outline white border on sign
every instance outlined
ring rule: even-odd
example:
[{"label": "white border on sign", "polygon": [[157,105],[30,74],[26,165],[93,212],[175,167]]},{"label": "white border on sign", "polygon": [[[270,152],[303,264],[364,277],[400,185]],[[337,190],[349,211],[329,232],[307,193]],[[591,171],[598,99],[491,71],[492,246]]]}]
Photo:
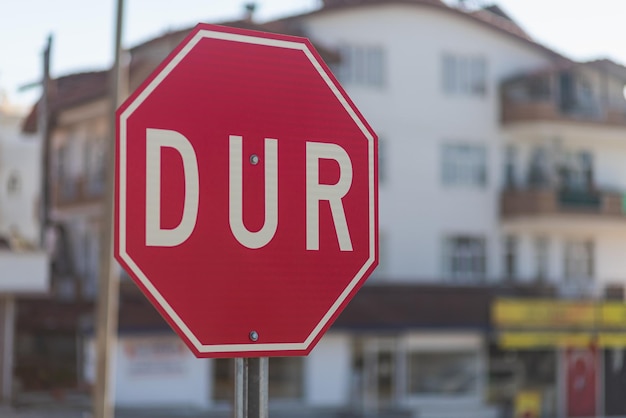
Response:
[{"label": "white border on sign", "polygon": [[[119,235],[119,252],[121,257],[167,314],[200,353],[219,353],[275,351],[306,351],[355,287],[375,260],[375,218],[374,195],[374,138],[364,124],[304,42],[288,41],[201,29],[195,35],[175,56],[120,115],[119,184]],[[309,60],[368,141],[369,195],[369,226],[370,230],[369,257],[362,267],[308,336],[305,341],[296,343],[278,343],[206,345],[201,343],[147,277],[126,251],[126,235],[127,227],[126,218],[127,172],[127,121],[132,114],[186,56],[203,38],[207,38],[288,49],[301,50]]]}]

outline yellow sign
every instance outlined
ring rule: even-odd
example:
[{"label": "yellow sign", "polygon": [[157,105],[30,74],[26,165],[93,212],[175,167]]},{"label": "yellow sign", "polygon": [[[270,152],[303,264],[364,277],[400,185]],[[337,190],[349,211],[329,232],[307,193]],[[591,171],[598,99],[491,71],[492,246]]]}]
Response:
[{"label": "yellow sign", "polygon": [[516,395],[515,402],[515,418],[539,418],[541,411],[541,396],[540,392],[528,390],[526,391],[521,391]]},{"label": "yellow sign", "polygon": [[592,333],[562,333],[540,332],[503,332],[498,335],[498,340],[499,346],[505,349],[533,349],[563,347],[588,347],[594,340]]},{"label": "yellow sign", "polygon": [[611,328],[626,328],[626,304],[621,302],[606,302],[601,305],[600,315],[601,313],[601,322],[604,327]]},{"label": "yellow sign", "polygon": [[527,329],[531,328],[558,329],[597,329],[601,328],[622,329],[626,330],[626,304],[621,302],[566,301],[557,300],[521,299],[497,299],[492,306],[492,322],[495,326],[503,328],[520,328]]},{"label": "yellow sign", "polygon": [[602,347],[611,348],[622,348],[626,347],[626,333],[600,333],[598,336],[598,345]]},{"label": "yellow sign", "polygon": [[497,328],[499,345],[504,348],[513,349],[530,349],[564,347],[588,347],[592,344],[602,347],[617,348],[626,348],[626,304],[621,302],[570,301],[529,299],[497,299],[492,306],[492,323]]},{"label": "yellow sign", "polygon": [[596,326],[599,317],[597,305],[592,302],[541,300],[497,299],[492,307],[492,322],[499,327],[534,328],[588,328]]},{"label": "yellow sign", "polygon": [[589,347],[592,343],[599,347],[610,348],[626,348],[626,333],[620,333],[602,332],[597,334],[581,332],[516,332],[502,332],[498,334],[498,342],[499,346],[505,349],[535,349],[561,347]]}]

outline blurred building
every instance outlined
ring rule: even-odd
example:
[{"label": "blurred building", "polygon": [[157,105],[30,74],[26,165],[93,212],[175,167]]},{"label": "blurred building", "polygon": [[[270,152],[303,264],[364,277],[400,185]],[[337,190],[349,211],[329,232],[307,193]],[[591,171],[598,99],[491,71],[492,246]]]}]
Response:
[{"label": "blurred building", "polygon": [[19,350],[21,344],[16,344],[15,335],[16,300],[25,297],[45,297],[49,289],[48,256],[42,249],[40,233],[40,216],[39,209],[41,169],[41,137],[36,135],[26,135],[21,132],[21,123],[25,115],[24,110],[10,105],[0,90],[0,401],[11,402],[13,393],[12,388],[20,383],[13,381],[15,352]]},{"label": "blurred building", "polygon": [[[575,62],[538,43],[499,7],[449,6],[438,0],[326,0],[318,11],[257,25],[248,19],[227,25],[309,36],[380,138],[380,267],[308,358],[271,358],[270,365],[272,408],[320,411],[365,411],[383,414],[418,412],[420,417],[489,417],[522,411],[526,403],[547,416],[621,415],[626,413],[624,359],[626,312],[622,307],[626,260],[621,254],[626,244],[624,138],[626,134],[626,68],[610,61]],[[105,167],[101,162],[106,142],[112,138],[108,121],[108,71],[69,75],[55,80],[51,102],[50,173],[57,256],[53,264],[54,299],[46,303],[24,303],[20,313],[20,333],[41,340],[62,359],[76,386],[93,380],[92,312],[96,291],[101,205]],[[116,393],[118,406],[188,405],[218,411],[227,409],[232,395],[233,373],[232,360],[195,360],[126,277],[122,279]],[[181,29],[130,49],[128,89],[132,92],[189,32]],[[46,340],[45,322],[54,311],[58,332]],[[25,127],[33,130],[33,117]]]}]

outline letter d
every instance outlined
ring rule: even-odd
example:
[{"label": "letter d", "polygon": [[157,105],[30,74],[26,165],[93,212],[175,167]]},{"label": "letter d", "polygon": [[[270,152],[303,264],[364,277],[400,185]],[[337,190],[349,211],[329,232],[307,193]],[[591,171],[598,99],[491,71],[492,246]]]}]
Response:
[{"label": "letter d", "polygon": [[[171,130],[153,129],[149,127],[146,131],[146,246],[174,247],[181,244],[188,239],[195,227],[197,218],[199,202],[199,179],[197,159],[194,149],[188,139],[178,132]],[[171,229],[161,229],[161,149],[164,147],[174,148],[182,157],[185,188],[185,194],[182,218],[178,226]]]}]

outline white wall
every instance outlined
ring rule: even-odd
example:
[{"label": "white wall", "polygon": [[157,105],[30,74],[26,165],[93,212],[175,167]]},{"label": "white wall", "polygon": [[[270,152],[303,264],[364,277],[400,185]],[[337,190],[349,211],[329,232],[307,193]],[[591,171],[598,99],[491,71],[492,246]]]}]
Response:
[{"label": "white wall", "polygon": [[351,381],[351,340],[349,335],[330,332],[323,337],[305,360],[305,369],[304,373],[305,383],[305,401],[307,405],[318,407],[334,407],[345,406],[349,401],[349,393]]},{"label": "white wall", "polygon": [[[442,278],[442,239],[445,234],[477,233],[486,236],[488,243],[488,277],[498,274],[496,265],[498,217],[497,206],[501,172],[500,149],[502,142],[499,119],[499,81],[523,70],[545,66],[549,61],[543,52],[521,41],[500,34],[480,24],[452,13],[421,5],[388,5],[350,8],[342,11],[315,14],[307,19],[308,34],[322,45],[334,47],[344,44],[382,46],[386,57],[386,84],[379,88],[348,85],[344,86],[353,100],[376,131],[385,141],[387,176],[380,186],[380,230],[385,239],[380,269],[393,280],[436,280]],[[485,144],[488,150],[488,186],[482,189],[467,190],[447,190],[441,183],[441,146],[446,140]],[[441,58],[444,52],[481,55],[487,57],[488,93],[483,97],[449,97],[442,92]]]},{"label": "white wall", "polygon": [[[31,243],[38,243],[39,226],[38,201],[40,191],[41,161],[41,142],[38,137],[24,135],[20,133],[21,118],[14,116],[3,115],[3,109],[0,108],[0,235],[8,236],[13,232]],[[15,192],[10,193],[7,187],[10,176],[16,176],[20,185]]]},{"label": "white wall", "polygon": [[117,406],[124,407],[139,407],[143,406],[156,407],[163,406],[170,407],[177,406],[201,408],[207,408],[209,404],[209,377],[208,360],[197,359],[177,335],[155,335],[153,336],[121,336],[116,350],[117,359],[115,397]]},{"label": "white wall", "polygon": [[48,267],[48,257],[44,252],[38,251],[19,252],[5,251],[0,250],[0,292],[7,293],[25,293],[29,292],[38,293],[42,293],[47,291],[49,286]]},{"label": "white wall", "polygon": [[[215,407],[223,409],[231,406],[213,404],[212,360],[195,358],[179,337],[171,334],[139,335],[120,335],[115,351],[115,404],[120,407],[177,407],[206,408]],[[351,337],[346,334],[329,332],[320,341],[310,354],[304,358],[304,404],[313,407],[341,407],[348,404],[351,381],[352,360]],[[92,384],[95,379],[95,347],[93,338],[86,342],[85,347],[84,379]]]},{"label": "white wall", "polygon": [[[0,102],[0,237],[10,240],[13,251],[0,250],[0,292],[20,293],[31,292],[45,292],[48,288],[48,257],[43,251],[39,251],[39,224],[38,201],[40,190],[40,152],[41,148],[39,138],[21,134],[20,129],[22,117],[13,110],[3,107]],[[14,187],[10,188],[9,183],[12,178]]]}]

